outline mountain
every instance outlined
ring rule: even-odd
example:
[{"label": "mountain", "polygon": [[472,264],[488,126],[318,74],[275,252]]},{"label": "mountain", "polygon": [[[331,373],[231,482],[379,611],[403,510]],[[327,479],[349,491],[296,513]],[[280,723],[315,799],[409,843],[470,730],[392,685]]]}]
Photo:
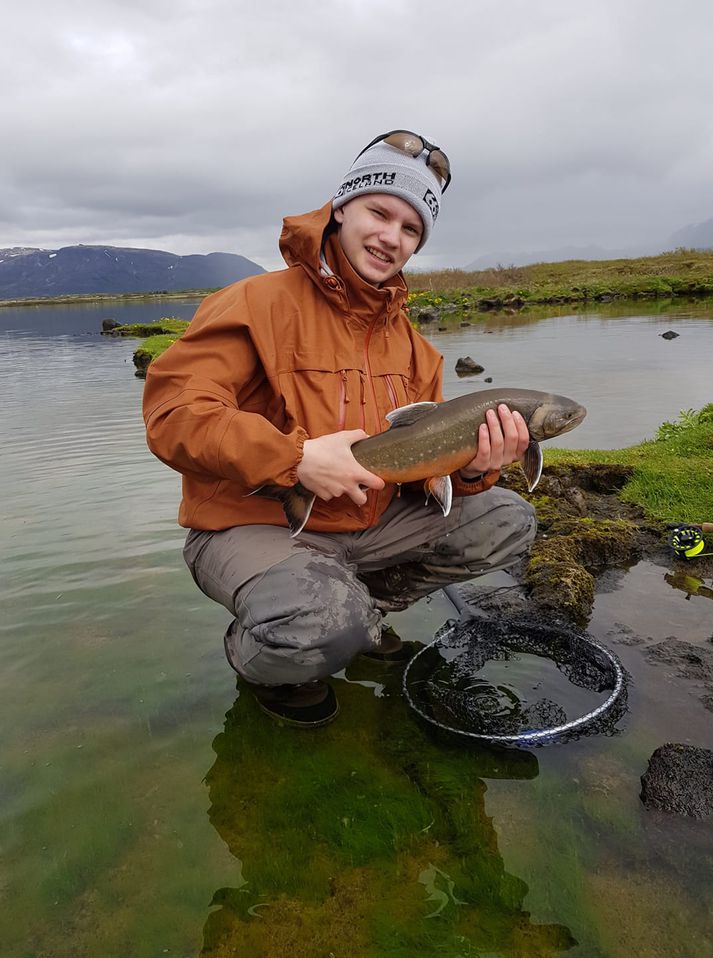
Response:
[{"label": "mountain", "polygon": [[182,256],[164,251],[149,249],[78,245],[52,250],[18,247],[0,250],[0,299],[76,294],[174,291],[223,287],[248,276],[264,272],[263,268],[243,256],[227,253]]},{"label": "mountain", "polygon": [[503,266],[523,266],[535,263],[551,263],[572,260],[603,260],[627,258],[637,258],[643,256],[655,255],[663,251],[664,245],[643,246],[621,249],[608,249],[594,245],[586,246],[571,246],[527,252],[501,252],[482,255],[462,268],[467,271],[475,271]]},{"label": "mountain", "polygon": [[680,247],[693,249],[709,249],[713,248],[713,218],[696,224],[690,224],[680,229],[672,235],[669,241],[671,245],[670,248],[675,249]]}]

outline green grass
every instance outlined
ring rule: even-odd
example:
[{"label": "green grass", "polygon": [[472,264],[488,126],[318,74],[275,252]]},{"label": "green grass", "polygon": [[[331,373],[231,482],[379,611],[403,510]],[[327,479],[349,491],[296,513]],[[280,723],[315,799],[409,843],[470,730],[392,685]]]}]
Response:
[{"label": "green grass", "polygon": [[573,260],[554,263],[542,263],[519,267],[505,266],[480,271],[446,270],[438,272],[407,274],[410,291],[409,303],[416,307],[455,305],[459,311],[496,309],[505,307],[520,308],[528,305],[632,299],[653,299],[713,295],[713,250],[701,251],[680,249],[653,257],[596,261]]},{"label": "green grass", "polygon": [[180,319],[176,317],[164,317],[150,323],[139,323],[118,325],[107,334],[127,337],[153,337],[164,335],[175,339],[184,333],[189,325],[189,321]]},{"label": "green grass", "polygon": [[167,349],[185,332],[189,325],[189,321],[180,319],[176,317],[164,317],[152,323],[143,324],[139,323],[118,325],[104,335],[123,337],[136,337],[144,339],[142,343],[134,352],[133,360],[137,370],[137,375],[144,376],[147,368],[153,360]]},{"label": "green grass", "polygon": [[621,499],[641,506],[651,519],[666,522],[686,522],[699,523],[713,520],[713,412],[713,404],[708,404],[699,411],[687,410],[681,412],[678,421],[662,423],[654,439],[619,450],[547,450],[545,457],[549,465],[585,465],[597,463],[620,464],[634,467],[633,475],[620,492]]}]

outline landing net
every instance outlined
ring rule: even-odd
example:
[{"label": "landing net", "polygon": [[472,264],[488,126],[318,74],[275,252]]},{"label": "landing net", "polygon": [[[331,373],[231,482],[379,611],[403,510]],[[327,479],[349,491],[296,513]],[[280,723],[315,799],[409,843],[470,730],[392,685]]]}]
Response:
[{"label": "landing net", "polygon": [[544,745],[585,734],[610,734],[626,709],[625,673],[616,656],[581,630],[531,620],[501,619],[497,621],[463,618],[445,623],[432,642],[412,657],[403,675],[403,690],[407,702],[424,721],[448,732],[473,739],[505,744]]}]

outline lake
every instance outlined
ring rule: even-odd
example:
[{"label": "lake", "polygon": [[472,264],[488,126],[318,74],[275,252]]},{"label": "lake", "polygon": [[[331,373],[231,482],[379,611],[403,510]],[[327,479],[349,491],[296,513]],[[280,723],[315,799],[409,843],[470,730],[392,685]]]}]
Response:
[{"label": "lake", "polygon": [[[360,660],[334,680],[342,710],[337,722],[316,734],[275,727],[238,688],[221,650],[228,614],[198,593],[181,561],[182,531],[175,525],[180,478],[146,451],[140,412],[143,382],[133,376],[134,341],[99,336],[102,318],[142,323],[168,314],[191,318],[195,302],[0,309],[0,364],[3,582],[0,653],[0,953],[11,958],[202,956],[520,958],[566,954],[578,958],[713,956],[713,831],[710,824],[652,814],[639,803],[640,776],[654,747],[672,740],[713,748],[713,722],[694,692],[643,656],[645,646],[675,634],[704,646],[713,634],[711,598],[670,587],[666,568],[643,562],[602,582],[589,630],[617,651],[632,676],[628,713],[616,733],[533,751],[498,750],[440,739],[418,721],[402,700],[399,673]],[[660,310],[655,305],[487,318],[482,324],[426,335],[446,355],[446,398],[480,387],[483,382],[558,390],[589,406],[587,421],[556,444],[587,448],[623,446],[653,435],[660,422],[711,401],[710,358],[713,354],[713,306],[699,303]],[[388,620],[404,638],[426,642],[454,610],[441,593]],[[452,367],[467,354],[486,367],[483,376],[458,380]],[[669,328],[681,334],[669,342],[659,336]]]}]

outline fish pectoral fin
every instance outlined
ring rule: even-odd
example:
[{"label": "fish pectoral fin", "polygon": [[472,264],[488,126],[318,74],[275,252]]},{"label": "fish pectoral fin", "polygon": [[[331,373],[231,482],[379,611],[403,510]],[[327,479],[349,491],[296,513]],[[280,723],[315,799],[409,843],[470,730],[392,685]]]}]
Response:
[{"label": "fish pectoral fin", "polygon": [[274,485],[263,485],[247,495],[255,495],[276,500],[280,502],[285,513],[290,531],[290,537],[295,537],[300,533],[308,521],[315,499],[315,494],[306,489],[301,483],[297,482],[293,487],[285,487]]},{"label": "fish pectoral fin", "polygon": [[431,494],[441,507],[444,517],[448,515],[451,509],[453,496],[450,476],[446,475],[447,476],[431,477],[424,482],[424,490],[426,493],[426,501],[427,503]]},{"label": "fish pectoral fin", "polygon": [[416,422],[424,416],[438,408],[439,404],[435,402],[418,402],[397,408],[387,413],[385,417],[390,424],[392,428],[400,426],[409,425]]},{"label": "fish pectoral fin", "polygon": [[542,473],[543,463],[543,458],[541,449],[537,441],[531,439],[522,461],[522,467],[526,477],[528,486],[528,491],[532,492],[538,484]]}]

